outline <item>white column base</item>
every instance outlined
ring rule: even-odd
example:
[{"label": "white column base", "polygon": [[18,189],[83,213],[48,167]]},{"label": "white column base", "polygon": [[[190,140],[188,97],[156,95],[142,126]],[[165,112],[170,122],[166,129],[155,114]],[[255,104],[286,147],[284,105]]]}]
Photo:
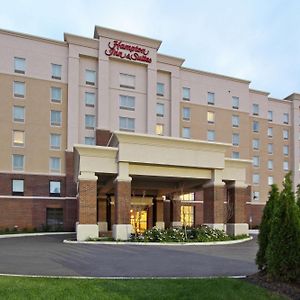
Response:
[{"label": "white column base", "polygon": [[176,228],[177,226],[177,228],[180,227],[181,229],[182,225],[182,222],[178,221],[174,222],[171,222],[171,226]]},{"label": "white column base", "polygon": [[248,236],[249,232],[249,225],[246,223],[227,223],[227,228],[226,233],[229,235],[237,236],[238,235],[247,234]]},{"label": "white column base", "polygon": [[108,226],[107,222],[98,222],[99,233],[100,232],[107,232],[108,230]]},{"label": "white column base", "polygon": [[114,224],[112,228],[112,235],[115,240],[127,240],[129,239],[132,232],[132,225],[130,224]]},{"label": "white column base", "polygon": [[98,238],[99,236],[99,232],[98,225],[96,224],[81,224],[77,223],[76,226],[77,241],[84,241],[88,239],[89,238]]},{"label": "white column base", "polygon": [[226,231],[226,224],[220,223],[214,223],[210,224],[203,224],[211,228],[221,230]]},{"label": "white column base", "polygon": [[163,230],[165,229],[165,222],[156,222],[155,227],[156,227]]}]

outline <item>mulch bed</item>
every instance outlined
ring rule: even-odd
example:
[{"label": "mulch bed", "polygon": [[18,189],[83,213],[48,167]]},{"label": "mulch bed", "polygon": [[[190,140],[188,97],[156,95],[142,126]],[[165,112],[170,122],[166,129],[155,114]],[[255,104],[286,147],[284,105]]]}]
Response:
[{"label": "mulch bed", "polygon": [[248,282],[259,286],[265,288],[282,296],[284,296],[289,299],[298,300],[300,300],[300,281],[299,281],[295,283],[287,283],[275,281],[271,281],[263,272],[261,272],[248,276],[244,279]]}]

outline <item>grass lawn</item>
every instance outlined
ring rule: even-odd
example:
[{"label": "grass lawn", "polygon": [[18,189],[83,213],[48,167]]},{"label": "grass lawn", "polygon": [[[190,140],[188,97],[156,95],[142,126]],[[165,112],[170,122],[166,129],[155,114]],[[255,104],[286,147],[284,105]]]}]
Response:
[{"label": "grass lawn", "polygon": [[2,276],[0,279],[0,299],[10,300],[11,299],[58,299],[62,300],[69,299],[100,299],[102,300],[107,299],[111,300],[116,299],[173,299],[202,299],[228,299],[232,300],[251,299],[283,299],[267,291],[237,279],[146,279],[134,280],[70,279],[10,277]]}]

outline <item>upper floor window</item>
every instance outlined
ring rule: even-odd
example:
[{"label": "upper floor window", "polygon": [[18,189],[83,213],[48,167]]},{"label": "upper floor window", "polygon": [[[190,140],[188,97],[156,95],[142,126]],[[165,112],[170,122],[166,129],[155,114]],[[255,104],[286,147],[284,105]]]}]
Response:
[{"label": "upper floor window", "polygon": [[164,117],[164,104],[162,103],[157,103],[156,106],[156,116],[160,117]]},{"label": "upper floor window", "polygon": [[260,143],[259,139],[253,139],[252,142],[252,146],[253,150],[259,150],[260,144]]},{"label": "upper floor window", "polygon": [[85,144],[88,145],[95,145],[95,138],[93,137],[85,137]]},{"label": "upper floor window", "polygon": [[207,114],[207,119],[208,123],[212,123],[211,124],[215,122],[215,113],[213,112],[208,111]]},{"label": "upper floor window", "polygon": [[269,138],[273,137],[273,128],[271,127],[270,126],[267,130],[267,134]]},{"label": "upper floor window", "polygon": [[289,146],[288,145],[284,145],[283,148],[283,154],[287,156],[288,154],[289,156]]},{"label": "upper floor window", "polygon": [[269,170],[273,170],[273,160],[268,160],[268,168]]},{"label": "upper floor window", "polygon": [[135,110],[135,97],[131,96],[120,95],[119,102],[120,100],[120,108],[123,109],[131,110]]},{"label": "upper floor window", "polygon": [[13,146],[22,147],[24,146],[25,142],[25,133],[24,131],[14,130],[13,133]]},{"label": "upper floor window", "polygon": [[234,109],[238,109],[239,107],[239,97],[235,96],[232,96],[232,108]]},{"label": "upper floor window", "polygon": [[239,127],[240,123],[240,117],[237,115],[233,115],[232,118],[232,126],[235,127]]},{"label": "upper floor window", "polygon": [[119,128],[120,130],[134,132],[135,130],[135,119],[133,118],[123,117],[119,117]]},{"label": "upper floor window", "polygon": [[90,70],[85,70],[85,81],[86,85],[90,85],[95,86],[96,82],[96,71]]},{"label": "upper floor window", "polygon": [[240,157],[240,153],[236,151],[233,151],[232,154],[232,158],[235,159],[239,159]]},{"label": "upper floor window", "polygon": [[273,120],[273,111],[268,111],[268,121],[272,122]]},{"label": "upper floor window", "polygon": [[288,113],[284,113],[283,116],[283,123],[285,124],[289,124],[289,114]]},{"label": "upper floor window", "polygon": [[259,115],[259,104],[253,104],[252,107],[253,112],[252,110],[253,114],[254,115]]},{"label": "upper floor window", "polygon": [[24,180],[22,179],[13,179],[12,182],[12,195],[24,195]]},{"label": "upper floor window", "polygon": [[51,110],[50,115],[50,122],[51,126],[61,126],[62,122],[62,113],[61,111]]},{"label": "upper floor window", "polygon": [[135,76],[133,75],[122,73],[120,73],[120,87],[128,88],[133,89],[135,89]]},{"label": "upper floor window", "polygon": [[183,87],[182,90],[182,99],[185,100],[189,101],[190,99],[190,88],[186,87]]},{"label": "upper floor window", "polygon": [[51,74],[52,79],[54,79],[61,80],[62,72],[62,65],[56,64],[51,64],[51,70],[52,74],[51,72],[52,76]]},{"label": "upper floor window", "polygon": [[209,92],[207,94],[207,103],[210,105],[214,105],[215,103],[215,93]]},{"label": "upper floor window", "polygon": [[88,129],[94,129],[95,127],[95,116],[93,115],[86,114],[85,117],[85,128]]},{"label": "upper floor window", "polygon": [[260,193],[258,191],[254,191],[253,190],[252,195],[254,201],[259,201],[260,197]]},{"label": "upper floor window", "polygon": [[62,135],[58,134],[51,133],[50,136],[50,149],[57,150],[59,150],[61,147],[61,136]]},{"label": "upper floor window", "polygon": [[185,138],[189,138],[187,139],[191,138],[191,136],[190,127],[183,127],[182,130],[182,137]]},{"label": "upper floor window", "polygon": [[215,131],[213,130],[208,130],[207,133],[207,140],[210,141],[215,141]]},{"label": "upper floor window", "polygon": [[62,92],[61,88],[57,87],[51,87],[51,102],[53,102],[60,103],[62,99]]},{"label": "upper floor window", "polygon": [[50,196],[54,196],[59,197],[61,193],[61,182],[59,181],[50,181],[49,184],[49,192]]},{"label": "upper floor window", "polygon": [[260,175],[258,174],[253,174],[253,184],[259,184],[260,179]]},{"label": "upper floor window", "polygon": [[289,165],[288,161],[284,161],[283,164],[283,170],[285,171],[289,171]]},{"label": "upper floor window", "polygon": [[273,154],[273,144],[271,143],[269,143],[267,147],[268,151],[268,154]]},{"label": "upper floor window", "polygon": [[182,111],[183,119],[183,120],[188,121],[189,121],[191,117],[190,108],[186,107],[183,107]]},{"label": "upper floor window", "polygon": [[164,125],[162,124],[156,124],[156,134],[159,135],[164,135]]},{"label": "upper floor window", "polygon": [[26,65],[26,61],[25,58],[14,57],[14,72],[17,73],[21,74],[25,74]]},{"label": "upper floor window", "polygon": [[253,132],[259,132],[259,122],[257,121],[253,121],[252,126],[252,128]]},{"label": "upper floor window", "polygon": [[23,171],[24,169],[24,155],[15,154],[14,153],[12,157],[13,163],[13,170],[18,171]]},{"label": "upper floor window", "polygon": [[289,136],[289,131],[285,129],[283,131],[283,139],[288,140]]},{"label": "upper floor window", "polygon": [[268,185],[272,185],[274,183],[273,176],[268,176]]},{"label": "upper floor window", "polygon": [[164,96],[164,84],[163,83],[159,83],[158,81],[157,86],[157,92],[156,92],[158,96]]},{"label": "upper floor window", "polygon": [[14,82],[13,87],[13,91],[14,97],[18,97],[23,98],[25,97],[25,82],[15,81]]},{"label": "upper floor window", "polygon": [[96,98],[95,93],[89,92],[85,92],[85,106],[89,107],[93,107],[95,106]]},{"label": "upper floor window", "polygon": [[259,156],[253,156],[253,162],[252,160],[253,164],[254,167],[259,167],[260,163],[260,159]]},{"label": "upper floor window", "polygon": [[232,143],[234,146],[238,146],[240,142],[240,137],[238,133],[233,133],[232,136]]},{"label": "upper floor window", "polygon": [[50,157],[50,163],[49,161],[50,167],[49,165],[50,169],[50,172],[59,173],[61,168],[61,159],[58,157]]},{"label": "upper floor window", "polygon": [[25,108],[21,106],[13,106],[13,121],[16,122],[24,122],[25,120]]}]

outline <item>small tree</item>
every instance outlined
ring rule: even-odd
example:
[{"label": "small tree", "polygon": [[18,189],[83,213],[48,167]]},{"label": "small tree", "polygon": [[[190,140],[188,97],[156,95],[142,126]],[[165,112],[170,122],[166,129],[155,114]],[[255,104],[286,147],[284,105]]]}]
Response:
[{"label": "small tree", "polygon": [[256,265],[257,263],[259,269],[261,270],[265,270],[267,266],[266,252],[268,244],[270,239],[271,225],[272,218],[274,217],[274,211],[277,205],[278,205],[279,193],[277,185],[273,184],[269,193],[269,198],[263,212],[263,214],[260,226],[260,231],[258,237],[258,239],[259,249],[256,256]]},{"label": "small tree", "polygon": [[267,273],[270,278],[286,281],[295,281],[300,274],[300,226],[299,209],[295,202],[295,196],[292,189],[291,173],[288,173],[285,177],[283,184],[283,189],[280,195],[278,204],[275,210],[274,217],[271,223],[271,230],[266,253],[267,269]]},{"label": "small tree", "polygon": [[296,201],[299,209],[300,209],[300,184],[297,185],[296,197]]}]

